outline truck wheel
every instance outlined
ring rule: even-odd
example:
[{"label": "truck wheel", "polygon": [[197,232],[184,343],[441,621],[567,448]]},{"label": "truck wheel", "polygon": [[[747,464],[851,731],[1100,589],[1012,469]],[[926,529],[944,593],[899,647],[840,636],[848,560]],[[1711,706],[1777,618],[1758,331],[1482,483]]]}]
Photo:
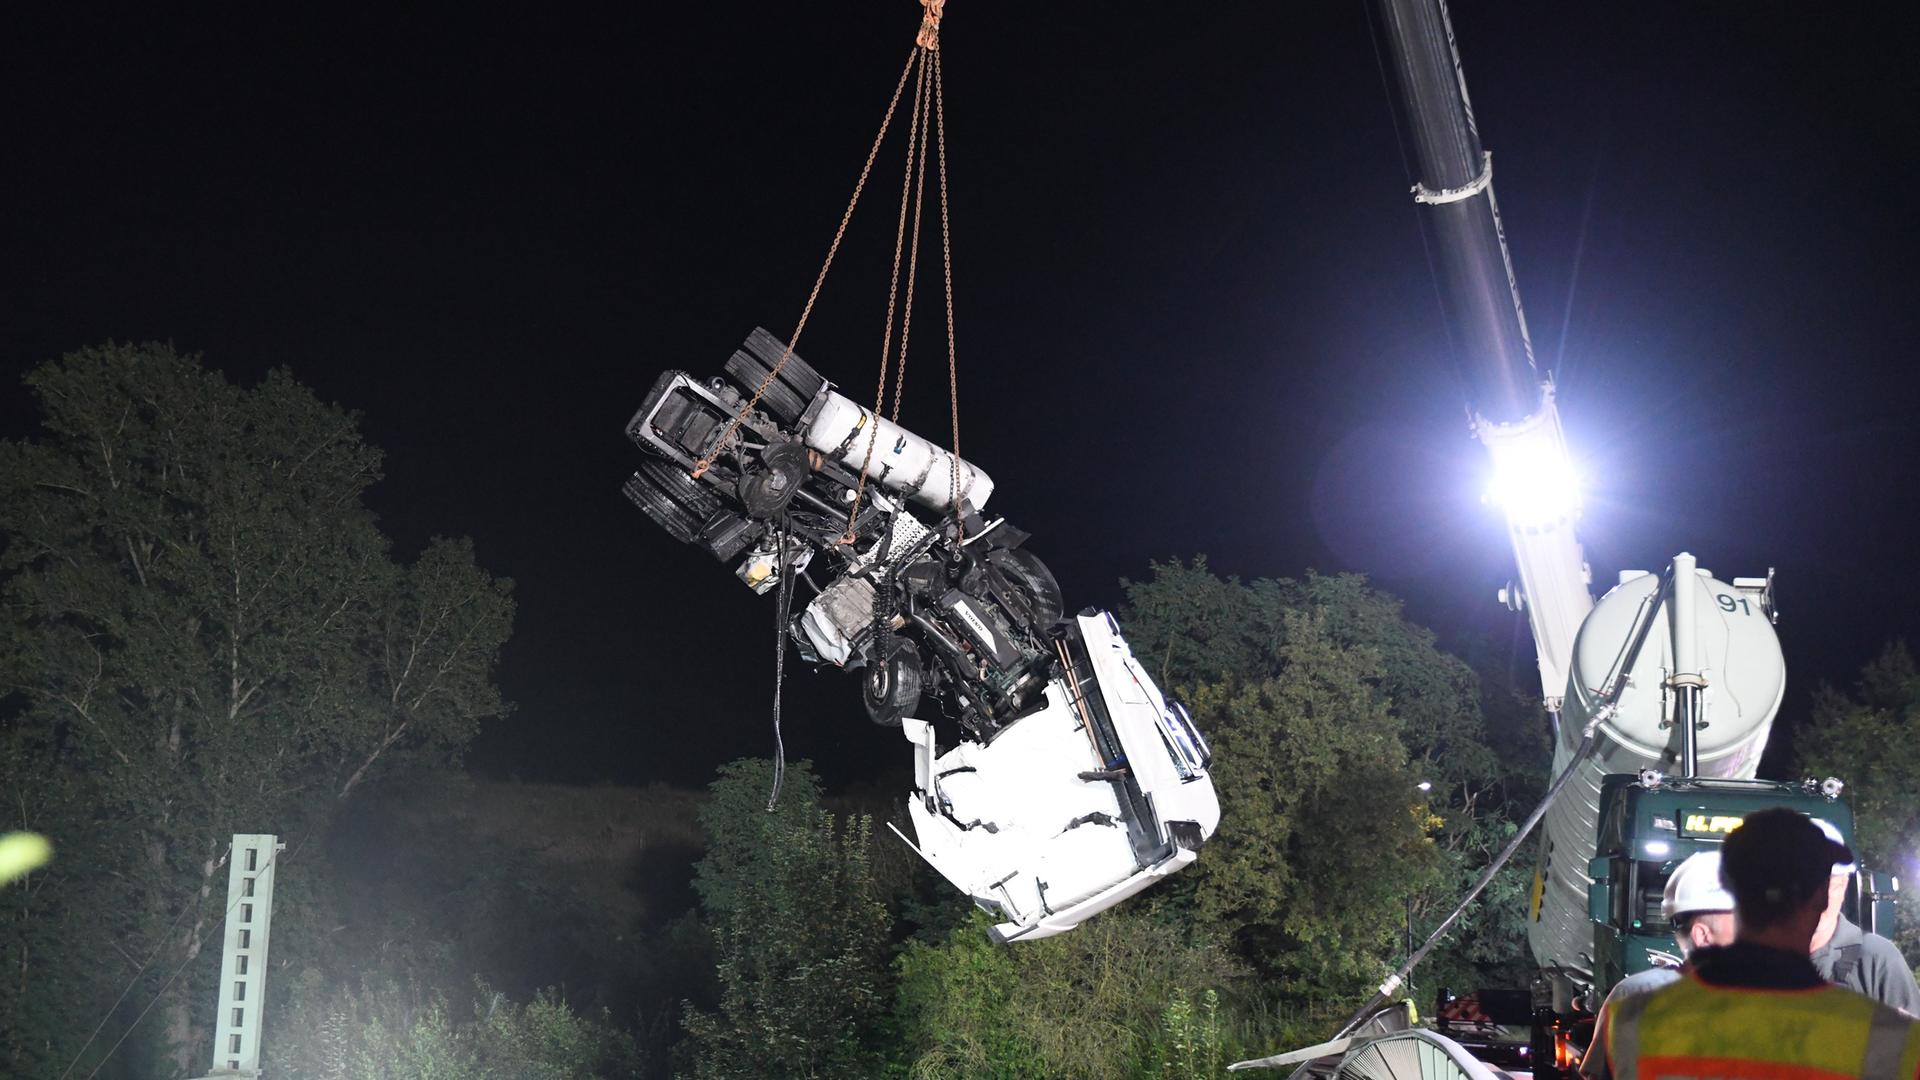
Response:
[{"label": "truck wheel", "polygon": [[1050,570],[1039,557],[1023,548],[993,552],[988,558],[1012,588],[1026,600],[1033,631],[1043,631],[1059,621],[1063,613],[1064,600],[1060,587]]},{"label": "truck wheel", "polygon": [[704,524],[720,507],[719,499],[694,479],[679,464],[663,461],[646,461],[623,486],[623,493],[654,521],[680,542],[692,542],[697,538]]},{"label": "truck wheel", "polygon": [[902,640],[890,653],[883,653],[871,663],[863,683],[863,699],[871,720],[880,726],[899,727],[902,719],[916,710],[921,698],[924,681],[921,663],[917,649]]},{"label": "truck wheel", "polygon": [[[826,381],[796,354],[790,354],[780,369],[779,376],[767,386],[759,405],[784,424],[793,425]],[[756,328],[741,350],[737,350],[724,365],[724,371],[751,397],[787,350],[785,344],[763,329]]]}]

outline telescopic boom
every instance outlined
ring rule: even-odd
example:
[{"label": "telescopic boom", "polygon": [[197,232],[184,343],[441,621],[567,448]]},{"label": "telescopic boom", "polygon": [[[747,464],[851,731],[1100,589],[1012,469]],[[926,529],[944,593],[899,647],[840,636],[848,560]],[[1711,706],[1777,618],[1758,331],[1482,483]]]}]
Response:
[{"label": "telescopic boom", "polygon": [[1576,633],[1592,606],[1587,566],[1572,529],[1580,508],[1577,478],[1567,453],[1551,385],[1535,364],[1492,185],[1492,157],[1481,145],[1443,0],[1377,0],[1419,174],[1413,193],[1432,244],[1455,361],[1467,385],[1474,434],[1487,448],[1493,464],[1492,496],[1504,509],[1520,582],[1501,592],[1509,606],[1526,612],[1536,647],[1544,701],[1557,714],[1563,701]]}]

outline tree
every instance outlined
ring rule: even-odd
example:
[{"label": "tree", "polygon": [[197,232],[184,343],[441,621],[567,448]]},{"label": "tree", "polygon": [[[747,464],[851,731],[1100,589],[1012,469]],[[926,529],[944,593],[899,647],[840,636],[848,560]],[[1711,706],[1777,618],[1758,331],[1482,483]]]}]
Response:
[{"label": "tree", "polygon": [[[1281,967],[1302,989],[1356,986],[1365,968],[1385,966],[1409,912],[1436,921],[1511,833],[1513,804],[1529,792],[1544,764],[1538,738],[1512,733],[1502,754],[1487,736],[1487,717],[1510,721],[1526,710],[1488,692],[1467,664],[1440,650],[1432,632],[1407,622],[1398,601],[1351,575],[1241,581],[1218,577],[1198,560],[1154,564],[1150,580],[1128,583],[1123,624],[1138,653],[1171,692],[1187,700],[1215,749],[1215,781],[1224,807],[1221,832],[1194,868],[1158,896],[1159,903],[1193,903],[1201,920],[1234,934],[1247,958]],[[1521,908],[1516,901],[1525,871],[1515,868],[1475,908],[1428,967],[1506,974],[1523,958]],[[1431,785],[1431,797],[1416,792],[1417,780]]]},{"label": "tree", "polygon": [[869,865],[871,819],[863,815],[838,822],[817,804],[817,786],[804,762],[788,768],[785,789],[774,813],[764,807],[773,772],[765,761],[737,761],[723,768],[702,817],[710,835],[707,854],[697,863],[695,885],[715,937],[721,999],[715,1011],[687,1006],[683,1021],[692,1040],[696,1075],[703,1077],[841,1077],[861,1074],[872,1062],[869,1042],[884,1007],[883,991],[889,918],[876,894]]},{"label": "tree", "polygon": [[1197,686],[1191,703],[1215,750],[1213,773],[1223,806],[1222,827],[1204,857],[1189,870],[1197,918],[1229,935],[1248,956],[1302,988],[1335,991],[1376,976],[1402,921],[1404,902],[1433,874],[1434,856],[1426,834],[1429,826],[1398,726],[1367,685],[1380,669],[1377,653],[1335,646],[1322,619],[1303,613],[1288,615],[1279,677]]},{"label": "tree", "polygon": [[[107,346],[74,352],[26,377],[42,409],[43,438],[0,446],[0,597],[0,683],[6,689],[4,780],[27,825],[51,835],[62,853],[0,947],[18,978],[0,993],[13,1065],[50,1061],[58,1071],[82,1034],[71,1018],[96,1013],[145,964],[136,988],[151,997],[176,969],[187,973],[167,985],[158,1032],[177,1074],[200,1048],[187,1003],[207,996],[205,964],[192,966],[224,917],[220,873],[229,833],[272,830],[297,840],[323,828],[338,803],[385,771],[456,756],[482,719],[507,711],[490,677],[512,621],[511,584],[481,570],[467,541],[435,540],[412,564],[397,563],[361,496],[380,476],[381,453],[361,438],[357,415],[321,402],[282,369],[245,388],[166,346]],[[22,1029],[25,1003],[54,1001],[71,1009],[61,1030]]]},{"label": "tree", "polygon": [[994,944],[988,934],[989,919],[976,911],[968,922],[951,930],[942,942],[910,941],[895,961],[898,974],[894,1010],[906,1072],[916,1080],[961,1080],[982,1076],[1037,1080],[1047,1075],[1044,1060],[1016,1003],[1021,982],[1012,949]]},{"label": "tree", "polygon": [[[1856,838],[1862,858],[1870,865],[1907,878],[1906,860],[1920,847],[1920,811],[1911,794],[1920,786],[1920,751],[1911,734],[1920,715],[1920,668],[1905,640],[1895,640],[1861,669],[1860,678],[1849,693],[1824,684],[1815,691],[1810,720],[1795,735],[1795,754],[1802,773],[1814,776],[1835,775],[1847,783],[1856,819]],[[1910,902],[1899,905],[1899,943],[1910,958],[1920,957],[1920,914]]]},{"label": "tree", "polygon": [[980,1076],[1086,1078],[1159,1075],[1168,1063],[1192,1065],[1221,1051],[1220,1022],[1207,1002],[1244,983],[1245,970],[1204,936],[1126,905],[1109,911],[1061,936],[1011,945],[993,945],[987,932],[992,920],[979,912],[939,943],[911,941],[899,957],[895,1012],[904,1069],[917,1080],[955,1080]]}]

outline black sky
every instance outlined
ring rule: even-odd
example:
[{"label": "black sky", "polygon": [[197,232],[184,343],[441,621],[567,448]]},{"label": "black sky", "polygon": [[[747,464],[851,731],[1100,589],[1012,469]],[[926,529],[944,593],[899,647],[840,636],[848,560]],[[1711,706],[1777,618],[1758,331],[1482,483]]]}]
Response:
[{"label": "black sky", "polygon": [[[33,410],[12,374],[87,342],[167,339],[244,381],[283,363],[324,397],[358,409],[388,462],[373,501],[404,551],[437,533],[473,535],[486,566],[519,581],[520,618],[501,678],[520,713],[481,741],[478,765],[530,778],[703,781],[718,760],[766,751],[772,615],[705,555],[675,545],[617,495],[638,458],[621,427],[660,368],[713,372],[753,324],[790,330],[917,26],[917,4],[731,4],[366,15],[320,9],[15,15],[0,49],[5,101],[0,196],[4,434],[28,433]],[[1144,575],[1149,560],[1206,552],[1217,569],[1249,576],[1366,571],[1450,636],[1515,632],[1491,594],[1511,571],[1479,478],[1364,9],[1360,4],[1065,5],[952,2],[945,36],[964,446],[1000,483],[992,506],[1032,532],[1074,605],[1118,603],[1118,578]],[[1584,534],[1598,578],[1690,549],[1723,578],[1781,568],[1792,720],[1819,679],[1843,682],[1885,639],[1919,626],[1917,443],[1914,154],[1902,120],[1916,96],[1914,35],[1895,5],[1461,4],[1453,14],[1539,357],[1557,371],[1570,441],[1594,480]],[[800,350],[824,373],[864,397],[877,363],[898,156],[886,159]],[[851,679],[799,672],[790,683],[788,747],[852,781],[897,755],[862,716]],[[943,357],[928,347],[910,361],[908,425],[944,436]],[[925,304],[919,341],[938,342]]]}]

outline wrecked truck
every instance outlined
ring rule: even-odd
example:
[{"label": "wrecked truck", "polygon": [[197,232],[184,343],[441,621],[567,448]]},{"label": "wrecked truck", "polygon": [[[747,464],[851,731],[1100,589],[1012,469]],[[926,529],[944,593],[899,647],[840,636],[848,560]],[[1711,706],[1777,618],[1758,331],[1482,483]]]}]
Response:
[{"label": "wrecked truck", "polygon": [[1028,533],[983,512],[995,484],[981,469],[846,397],[772,333],[757,328],[723,365],[723,376],[702,378],[674,369],[660,374],[626,430],[648,457],[624,484],[625,495],[674,539],[707,551],[755,593],[806,596],[787,628],[802,659],[857,672],[868,718],[900,732],[914,757],[910,845],[941,875],[1000,920],[994,934],[1003,941],[1061,933],[1192,862],[1220,820],[1206,741],[1185,708],[1165,696],[1133,656],[1112,614],[1091,610],[1067,618],[1060,589],[1047,565],[1027,548]]}]

